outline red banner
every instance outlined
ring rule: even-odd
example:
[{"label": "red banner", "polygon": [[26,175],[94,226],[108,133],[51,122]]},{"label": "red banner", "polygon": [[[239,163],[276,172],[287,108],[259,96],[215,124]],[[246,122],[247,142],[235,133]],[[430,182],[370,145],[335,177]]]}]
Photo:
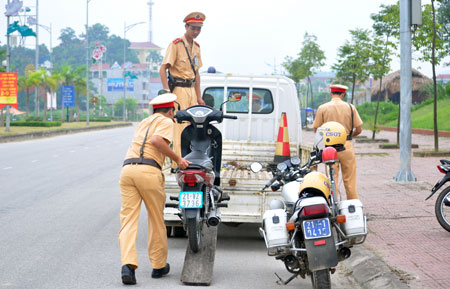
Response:
[{"label": "red banner", "polygon": [[9,105],[18,109],[18,97],[17,99],[18,94],[17,81],[18,77],[16,72],[1,72],[0,75],[0,109],[7,105]]}]

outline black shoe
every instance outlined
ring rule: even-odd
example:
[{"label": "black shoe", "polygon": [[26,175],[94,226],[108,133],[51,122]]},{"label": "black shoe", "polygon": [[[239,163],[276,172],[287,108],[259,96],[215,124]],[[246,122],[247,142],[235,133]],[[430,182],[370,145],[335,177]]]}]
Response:
[{"label": "black shoe", "polygon": [[171,168],[170,171],[173,175],[174,174],[178,171],[174,168]]},{"label": "black shoe", "polygon": [[135,271],[132,267],[132,266],[128,264],[123,266],[122,265],[121,277],[122,275],[122,280],[123,284],[130,285],[134,285],[136,284]]},{"label": "black shoe", "polygon": [[163,276],[168,274],[170,270],[170,265],[167,263],[165,267],[160,269],[153,269],[151,277],[154,278],[159,278],[163,277]]}]

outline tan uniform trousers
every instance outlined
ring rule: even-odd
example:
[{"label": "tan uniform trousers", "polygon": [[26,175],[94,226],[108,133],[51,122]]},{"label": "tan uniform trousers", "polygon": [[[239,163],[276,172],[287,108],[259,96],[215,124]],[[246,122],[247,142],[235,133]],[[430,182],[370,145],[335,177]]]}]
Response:
[{"label": "tan uniform trousers", "polygon": [[129,264],[138,266],[136,247],[137,234],[141,203],[143,200],[147,210],[148,220],[148,254],[153,268],[157,269],[162,268],[166,265],[168,250],[168,244],[164,219],[164,209],[166,196],[164,190],[164,178],[160,170],[154,167],[146,165],[127,165],[122,168],[120,179],[120,184],[122,203],[120,214],[120,218],[121,228],[119,232],[119,244],[121,252],[121,259],[122,265]]},{"label": "tan uniform trousers", "polygon": [[339,162],[334,165],[333,167],[335,171],[335,179],[336,187],[339,194],[339,167],[340,167],[345,188],[346,192],[347,199],[358,199],[358,196],[356,182],[356,159],[353,147],[352,141],[346,141],[345,146],[346,149],[344,151],[338,152],[338,156]]},{"label": "tan uniform trousers", "polygon": [[[197,96],[194,87],[180,87],[176,86],[173,92],[177,97],[176,101],[180,104],[180,110],[184,110],[191,106],[198,104],[197,100]],[[177,155],[181,156],[181,134],[183,130],[188,124],[188,123],[179,124],[177,122],[174,126],[173,145],[173,150]],[[176,168],[178,165],[174,162],[172,162],[172,168]],[[178,110],[178,106],[176,104],[176,111]]]}]

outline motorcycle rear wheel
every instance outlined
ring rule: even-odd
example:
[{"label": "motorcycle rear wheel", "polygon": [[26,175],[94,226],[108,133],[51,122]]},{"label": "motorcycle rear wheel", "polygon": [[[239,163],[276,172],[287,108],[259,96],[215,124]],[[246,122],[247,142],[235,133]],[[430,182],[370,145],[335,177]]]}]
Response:
[{"label": "motorcycle rear wheel", "polygon": [[198,252],[200,248],[201,238],[201,230],[202,224],[201,222],[197,222],[197,218],[190,218],[188,219],[187,220],[187,231],[189,243],[189,245],[191,249],[194,253]]},{"label": "motorcycle rear wheel", "polygon": [[450,206],[447,205],[443,202],[450,200],[450,186],[446,188],[439,194],[439,195],[436,201],[435,208],[435,214],[438,221],[441,226],[446,230],[450,232]]},{"label": "motorcycle rear wheel", "polygon": [[330,273],[329,269],[325,269],[321,270],[315,271],[311,273],[311,279],[313,287],[313,289],[331,289],[331,284]]}]

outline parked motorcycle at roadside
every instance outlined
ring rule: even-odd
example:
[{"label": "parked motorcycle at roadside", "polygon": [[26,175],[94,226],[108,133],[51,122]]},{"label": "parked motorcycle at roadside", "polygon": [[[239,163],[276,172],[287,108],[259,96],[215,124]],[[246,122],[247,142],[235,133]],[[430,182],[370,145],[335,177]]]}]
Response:
[{"label": "parked motorcycle at roadside", "polygon": [[[273,256],[284,263],[287,271],[294,274],[284,282],[277,274],[278,279],[277,283],[286,285],[298,276],[302,277],[311,276],[313,288],[318,289],[331,288],[330,273],[334,273],[338,262],[347,259],[351,254],[350,248],[354,245],[363,243],[367,234],[366,219],[363,214],[361,201],[357,200],[351,200],[339,201],[336,194],[335,173],[332,165],[338,161],[337,151],[345,149],[344,145],[346,137],[345,129],[339,124],[335,122],[328,122],[318,129],[316,134],[314,148],[307,163],[301,167],[299,159],[295,157],[278,164],[274,177],[264,186],[263,191],[270,186],[274,192],[282,188],[281,199],[273,200],[263,217],[263,227],[259,230],[265,241],[269,256]],[[320,172],[312,171],[312,168],[322,163],[326,165],[328,177]],[[262,169],[262,165],[254,162],[251,166],[252,171],[256,172]]]},{"label": "parked motorcycle at roadside", "polygon": [[184,228],[187,232],[190,247],[193,252],[199,252],[201,241],[201,232],[205,223],[209,226],[217,226],[220,222],[220,207],[227,207],[226,201],[230,200],[229,196],[223,193],[220,188],[220,177],[222,146],[222,137],[220,131],[210,123],[216,121],[220,124],[225,118],[232,119],[237,119],[236,116],[225,115],[222,110],[223,104],[229,101],[235,102],[240,100],[240,95],[234,95],[221,105],[219,110],[213,108],[205,105],[196,105],[177,112],[175,116],[178,123],[186,121],[191,123],[183,131],[181,135],[181,151],[183,158],[193,163],[183,170],[177,170],[176,178],[180,188],[180,192],[178,196],[171,196],[169,199],[179,201],[177,206],[180,210],[180,216]]},{"label": "parked motorcycle at roadside", "polygon": [[[435,213],[438,221],[441,226],[446,230],[450,232],[450,185],[442,190],[437,199],[435,205]],[[430,195],[425,199],[427,200],[431,198],[440,188],[450,180],[450,160],[440,160],[441,164],[436,166],[439,171],[444,174],[444,177],[437,182],[432,189]]]}]

